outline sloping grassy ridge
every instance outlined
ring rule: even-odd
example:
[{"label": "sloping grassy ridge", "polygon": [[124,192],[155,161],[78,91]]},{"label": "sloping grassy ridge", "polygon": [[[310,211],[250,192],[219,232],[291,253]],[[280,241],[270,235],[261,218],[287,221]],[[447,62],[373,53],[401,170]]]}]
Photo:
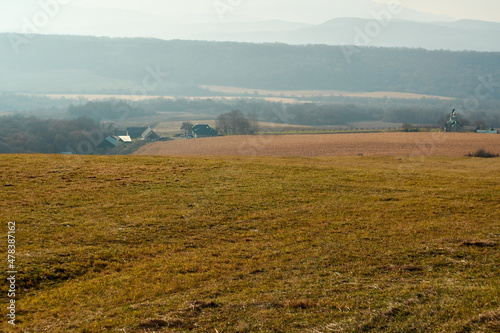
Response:
[{"label": "sloping grassy ridge", "polygon": [[[1,222],[7,235],[7,221],[17,221],[18,281],[17,324],[14,330],[2,313],[1,331],[21,332],[455,332],[494,332],[500,330],[500,166],[495,159],[455,158],[398,159],[393,157],[305,158],[85,157],[80,156],[4,155],[0,157],[0,194]],[[3,304],[7,304],[7,286],[4,282],[1,292]],[[0,250],[6,258],[6,235],[2,240]],[[0,268],[3,277],[7,268],[6,261]]]}]

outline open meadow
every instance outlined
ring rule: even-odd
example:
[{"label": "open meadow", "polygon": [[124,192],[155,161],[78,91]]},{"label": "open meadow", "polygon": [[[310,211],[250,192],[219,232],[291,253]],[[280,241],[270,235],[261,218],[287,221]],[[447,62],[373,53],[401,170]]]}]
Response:
[{"label": "open meadow", "polygon": [[236,87],[216,86],[210,86],[204,85],[200,87],[213,92],[235,94],[245,95],[287,97],[287,98],[300,97],[315,97],[338,96],[353,97],[376,98],[388,98],[411,99],[433,98],[437,99],[449,100],[453,99],[449,97],[430,95],[421,94],[398,92],[385,91],[365,92],[342,91],[334,90],[275,90],[253,89]]},{"label": "open meadow", "polygon": [[[498,159],[458,157],[381,157],[369,156],[305,158],[293,157],[72,156],[54,155],[1,155],[0,160],[0,206],[4,234],[0,251],[7,259],[7,222],[16,221],[16,262],[18,266],[15,328],[6,322],[7,284],[2,284],[2,332],[326,332],[500,332],[500,165]],[[7,270],[7,261],[0,268],[3,277]]]},{"label": "open meadow", "polygon": [[233,136],[151,143],[139,149],[135,154],[140,155],[206,155],[229,156],[298,156],[307,157],[330,156],[410,156],[414,157],[439,156],[463,156],[469,153],[473,153],[482,148],[495,154],[500,153],[500,135],[487,134],[465,133],[424,132],[420,133],[392,132],[390,133],[367,133],[333,134],[277,135],[247,136]]}]

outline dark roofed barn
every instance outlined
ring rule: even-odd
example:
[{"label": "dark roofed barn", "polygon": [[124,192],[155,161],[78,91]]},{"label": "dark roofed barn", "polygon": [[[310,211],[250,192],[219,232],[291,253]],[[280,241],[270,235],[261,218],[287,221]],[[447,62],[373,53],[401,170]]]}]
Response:
[{"label": "dark roofed barn", "polygon": [[142,138],[145,140],[150,141],[148,142],[158,141],[160,137],[149,127],[142,133]]},{"label": "dark roofed barn", "polygon": [[128,127],[126,131],[130,137],[134,139],[141,138],[142,138],[142,134],[147,130],[151,128],[149,127]]},{"label": "dark roofed barn", "polygon": [[126,131],[128,130],[123,130],[115,129],[114,134],[116,136],[129,136],[128,132]]},{"label": "dark roofed barn", "polygon": [[132,139],[143,139],[149,141],[155,141],[159,140],[160,137],[150,128],[152,127],[128,127],[126,131],[127,135]]},{"label": "dark roofed barn", "polygon": [[218,136],[218,132],[209,125],[207,124],[197,124],[193,126],[192,130],[194,137],[198,138],[209,137],[213,137]]}]

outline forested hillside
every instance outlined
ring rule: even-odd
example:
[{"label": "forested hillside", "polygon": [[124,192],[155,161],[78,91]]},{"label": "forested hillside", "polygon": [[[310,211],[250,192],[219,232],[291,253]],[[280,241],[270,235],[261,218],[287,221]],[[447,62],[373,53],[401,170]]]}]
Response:
[{"label": "forested hillside", "polygon": [[65,120],[43,119],[32,117],[27,118],[19,116],[14,117],[0,117],[0,154],[7,153],[49,153],[72,152],[83,154],[89,154],[93,152],[99,142],[111,133],[111,127],[96,122],[87,118],[80,118],[73,120]]},{"label": "forested hillside", "polygon": [[329,89],[353,91],[387,91],[408,92],[464,98],[474,95],[478,86],[487,82],[488,86],[481,91],[482,95],[489,93],[488,97],[500,98],[500,89],[495,84],[500,76],[500,53],[429,51],[421,49],[366,48],[317,45],[295,46],[283,44],[256,44],[225,42],[167,41],[152,39],[120,39],[66,36],[32,36],[28,39],[13,39],[13,35],[1,34],[0,39],[0,90],[15,92],[102,93],[147,94],[200,94],[199,85],[220,85],[269,89]]}]

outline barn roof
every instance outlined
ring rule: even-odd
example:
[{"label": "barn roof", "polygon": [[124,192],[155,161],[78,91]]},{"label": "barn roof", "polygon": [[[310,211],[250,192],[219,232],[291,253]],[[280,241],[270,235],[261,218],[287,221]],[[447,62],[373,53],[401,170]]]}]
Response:
[{"label": "barn roof", "polygon": [[132,138],[131,140],[130,136],[118,136],[118,139],[123,142],[126,143],[130,143],[132,142]]},{"label": "barn roof", "polygon": [[144,137],[143,134],[145,132],[148,130],[150,130],[150,127],[128,127],[127,130],[127,135],[128,135],[132,138],[137,138]]},{"label": "barn roof", "polygon": [[115,138],[111,136],[107,136],[100,144],[99,142],[98,148],[106,148],[111,147],[111,148],[119,146],[118,145],[118,140]]},{"label": "barn roof", "polygon": [[127,131],[129,134],[130,135],[135,134],[140,135],[146,131],[149,127],[127,127]]},{"label": "barn roof", "polygon": [[219,133],[209,125],[207,124],[197,124],[193,126],[192,130],[196,135],[200,135],[215,136]]}]

